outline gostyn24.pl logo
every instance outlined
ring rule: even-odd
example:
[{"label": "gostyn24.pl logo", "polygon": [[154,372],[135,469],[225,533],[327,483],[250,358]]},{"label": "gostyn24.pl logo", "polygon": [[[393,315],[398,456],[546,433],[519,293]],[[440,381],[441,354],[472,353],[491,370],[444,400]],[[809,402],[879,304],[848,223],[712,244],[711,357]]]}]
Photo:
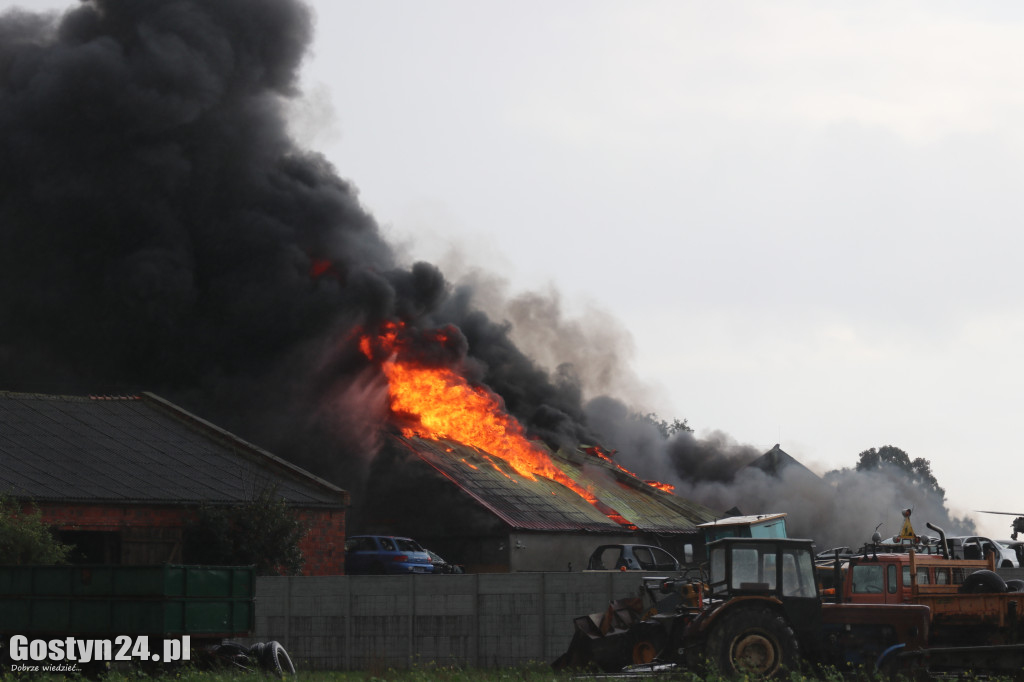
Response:
[{"label": "gostyn24.pl logo", "polygon": [[73,672],[77,665],[97,662],[138,661],[167,662],[188,661],[190,657],[190,636],[186,635],[178,639],[158,639],[158,650],[151,650],[149,636],[130,636],[124,635],[106,639],[94,639],[70,637],[47,639],[34,639],[21,635],[13,635],[9,639],[5,658],[11,663],[11,671],[36,672],[52,670],[54,664]]}]

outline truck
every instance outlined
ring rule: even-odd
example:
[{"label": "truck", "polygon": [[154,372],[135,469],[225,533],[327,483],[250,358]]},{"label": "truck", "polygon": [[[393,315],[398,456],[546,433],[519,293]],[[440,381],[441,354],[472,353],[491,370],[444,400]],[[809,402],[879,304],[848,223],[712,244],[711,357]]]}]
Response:
[{"label": "truck", "polygon": [[[991,553],[984,559],[952,559],[947,551],[940,555],[919,555],[914,551],[903,553],[878,553],[865,550],[861,555],[848,558],[845,567],[837,581],[836,600],[845,603],[872,604],[914,604],[929,607],[931,627],[930,646],[937,646],[965,644],[988,645],[1016,644],[1019,640],[1018,623],[1020,610],[1024,603],[1024,581],[1005,581],[995,570],[995,556]],[[945,537],[941,528],[928,524],[931,528],[940,534],[940,546],[945,548]]]},{"label": "truck", "polygon": [[[706,575],[676,578],[648,576],[643,579],[640,596],[614,601],[606,611],[575,618],[573,638],[567,651],[553,663],[555,668],[596,667],[612,673],[630,665],[668,664],[694,670],[713,669],[727,676],[753,675],[767,678],[808,665],[850,669],[858,666],[881,667],[890,672],[929,670],[931,622],[930,607],[925,604],[826,602],[820,593],[815,575],[812,540],[784,538],[732,538],[719,539],[708,544],[709,563]],[[941,666],[999,672],[1024,668],[1024,648],[1012,646],[995,654],[987,647],[943,647]]]},{"label": "truck", "polygon": [[0,566],[0,659],[4,672],[58,660],[86,675],[97,676],[119,661],[150,669],[180,661],[190,661],[200,665],[223,663],[235,667],[266,668],[280,675],[296,671],[290,658],[279,642],[261,642],[247,647],[230,640],[251,635],[255,615],[255,572],[252,566],[187,566],[166,564],[149,566],[102,565],[28,565]]}]

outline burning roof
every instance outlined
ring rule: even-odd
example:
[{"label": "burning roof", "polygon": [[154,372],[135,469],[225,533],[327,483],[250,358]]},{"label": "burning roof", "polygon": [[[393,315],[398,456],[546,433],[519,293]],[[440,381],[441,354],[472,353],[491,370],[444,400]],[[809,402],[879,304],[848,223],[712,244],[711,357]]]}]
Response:
[{"label": "burning roof", "polygon": [[611,456],[596,445],[583,449],[578,460],[557,455],[539,440],[529,438],[521,424],[505,411],[502,399],[484,386],[470,382],[457,365],[442,360],[458,337],[451,329],[443,328],[427,332],[412,330],[400,324],[387,323],[375,334],[363,334],[358,345],[369,360],[379,363],[388,383],[389,410],[402,431],[402,440],[414,453],[513,527],[622,531],[692,532],[696,523],[713,519],[713,512],[697,505],[672,505],[669,485],[645,483],[614,462]]},{"label": "burning roof", "polygon": [[[434,440],[416,437],[396,437],[397,441],[512,528],[527,530],[559,530],[605,532],[622,531],[624,526],[631,530],[664,533],[695,532],[697,524],[712,520],[717,516],[712,510],[677,497],[617,469],[614,464],[579,451],[568,457],[543,448],[553,465],[566,477],[587,490],[600,504],[596,505],[554,479],[542,477],[528,478],[518,473],[505,461],[480,449],[446,440]],[[619,518],[611,518],[603,509],[613,509]]]}]

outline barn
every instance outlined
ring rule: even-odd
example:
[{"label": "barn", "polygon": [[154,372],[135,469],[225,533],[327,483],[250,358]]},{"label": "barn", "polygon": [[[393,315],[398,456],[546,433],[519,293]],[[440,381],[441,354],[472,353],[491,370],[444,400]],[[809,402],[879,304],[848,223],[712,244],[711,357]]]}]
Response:
[{"label": "barn", "polygon": [[531,480],[515,472],[507,462],[475,448],[451,441],[399,436],[391,435],[374,462],[364,505],[358,513],[358,532],[407,534],[452,562],[463,564],[470,572],[577,571],[584,569],[591,551],[600,544],[635,543],[661,546],[683,559],[687,545],[698,551],[701,542],[698,524],[721,518],[722,514],[674,495],[623,470],[599,448],[582,445],[570,451],[543,448],[556,468],[594,495],[590,502],[558,482],[541,476]]},{"label": "barn", "polygon": [[189,563],[189,556],[183,551],[186,529],[200,505],[237,505],[251,500],[262,491],[273,490],[310,528],[301,546],[306,560],[304,575],[343,574],[348,493],[151,393],[120,397],[86,397],[0,392],[0,494],[27,505],[34,504],[64,542],[75,545],[74,560],[84,563],[150,564],[155,563]]}]

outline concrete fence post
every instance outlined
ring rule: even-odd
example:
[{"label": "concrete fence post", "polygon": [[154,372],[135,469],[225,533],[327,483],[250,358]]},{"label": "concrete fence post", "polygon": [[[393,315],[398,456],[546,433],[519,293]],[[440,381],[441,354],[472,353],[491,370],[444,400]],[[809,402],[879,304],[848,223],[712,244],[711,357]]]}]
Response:
[{"label": "concrete fence post", "polygon": [[416,629],[415,625],[416,615],[416,584],[418,577],[414,575],[409,577],[408,614],[407,624],[408,632],[408,636],[407,667],[411,668],[414,662]]},{"label": "concrete fence post", "polygon": [[353,669],[352,653],[353,643],[353,627],[352,623],[353,617],[352,588],[352,581],[342,576],[345,586],[345,625],[344,636],[343,669],[348,671]]},{"label": "concrete fence post", "polygon": [[543,661],[546,657],[546,644],[547,640],[546,621],[547,581],[548,573],[540,573],[539,617],[540,623],[537,629],[539,634],[539,658]]},{"label": "concrete fence post", "polygon": [[283,637],[284,641],[283,645],[287,648],[293,648],[290,635],[291,631],[291,616],[292,594],[292,581],[297,579],[294,577],[287,577],[286,582],[284,616],[284,630]]},{"label": "concrete fence post", "polygon": [[481,598],[480,591],[480,574],[474,574],[474,602],[473,615],[475,635],[474,656],[474,663],[475,667],[480,668],[482,663],[481,658],[481,630],[480,607]]}]

